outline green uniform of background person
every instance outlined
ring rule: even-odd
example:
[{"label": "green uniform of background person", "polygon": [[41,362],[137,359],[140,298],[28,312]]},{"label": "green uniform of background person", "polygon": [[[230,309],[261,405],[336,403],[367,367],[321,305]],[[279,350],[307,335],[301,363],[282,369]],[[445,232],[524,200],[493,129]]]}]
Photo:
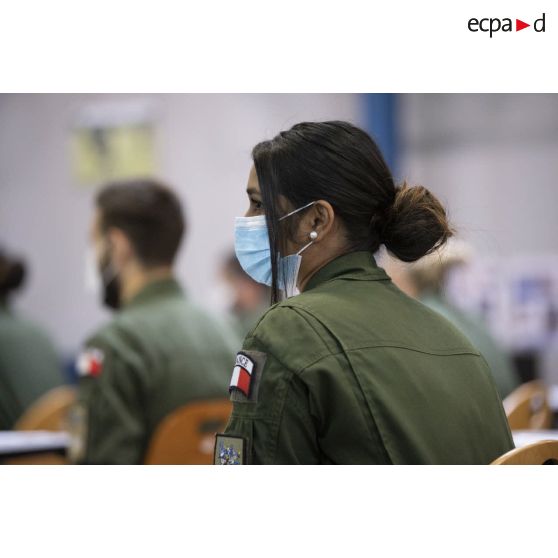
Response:
[{"label": "green uniform of background person", "polygon": [[370,252],[357,252],[340,257],[321,269],[310,280],[304,292],[271,308],[244,342],[243,351],[256,362],[255,391],[249,399],[233,391],[234,409],[225,434],[247,438],[248,460],[255,464],[289,463],[390,464],[487,464],[514,446],[505,415],[488,367],[476,349],[445,319],[402,293],[376,265]]},{"label": "green uniform of background person", "polygon": [[100,376],[83,378],[80,383],[80,398],[86,412],[86,446],[83,460],[87,463],[141,463],[154,428],[171,411],[191,401],[226,397],[231,364],[234,360],[235,338],[230,338],[227,331],[187,299],[176,281],[169,279],[151,283],[140,292],[118,313],[113,321],[102,329],[87,342],[86,347],[100,349],[104,355]]},{"label": "green uniform of background person", "polygon": [[248,333],[252,329],[269,307],[270,295],[269,288],[253,280],[241,267],[234,252],[227,256],[222,265],[221,274],[221,280],[227,293],[227,301],[230,325],[239,336],[239,345]]},{"label": "green uniform of background person", "polygon": [[233,315],[228,318],[228,323],[240,340],[239,345],[245,337],[253,328],[269,307],[269,301],[268,304],[257,310],[250,312],[241,313],[239,312]]},{"label": "green uniform of background person", "polygon": [[11,429],[26,409],[42,395],[51,389],[63,383],[61,364],[57,354],[50,340],[44,331],[33,323],[18,317],[9,311],[5,303],[0,302],[0,430]]},{"label": "green uniform of background person", "polygon": [[104,304],[116,311],[114,319],[87,342],[77,366],[80,375],[79,400],[71,416],[72,440],[70,455],[73,462],[100,464],[142,464],[152,435],[162,419],[177,408],[190,402],[227,397],[227,378],[237,345],[235,336],[187,299],[173,274],[173,265],[185,228],[180,200],[171,189],[151,179],[136,179],[107,185],[98,193],[91,235],[97,266],[102,283]]},{"label": "green uniform of background person", "polygon": [[385,258],[383,264],[395,284],[407,294],[418,299],[424,304],[446,318],[461,331],[486,360],[501,398],[505,398],[520,384],[520,380],[510,358],[478,317],[461,309],[449,301],[446,294],[451,275],[460,273],[460,269],[468,265],[473,258],[473,249],[464,240],[452,238],[443,248],[411,265],[403,265],[390,258]]},{"label": "green uniform of background person", "polygon": [[17,289],[23,281],[24,272],[22,263],[13,262],[0,252],[0,430],[11,429],[27,408],[46,392],[63,383],[61,362],[47,334],[37,325],[18,316],[9,309],[7,297],[10,291]]}]

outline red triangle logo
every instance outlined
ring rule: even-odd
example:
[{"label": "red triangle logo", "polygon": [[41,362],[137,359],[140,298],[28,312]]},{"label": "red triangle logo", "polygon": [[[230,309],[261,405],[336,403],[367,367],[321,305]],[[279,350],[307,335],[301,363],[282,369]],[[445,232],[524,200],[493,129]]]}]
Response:
[{"label": "red triangle logo", "polygon": [[516,19],[516,31],[519,31],[524,29],[531,26],[530,25],[530,24],[523,22],[522,20]]}]

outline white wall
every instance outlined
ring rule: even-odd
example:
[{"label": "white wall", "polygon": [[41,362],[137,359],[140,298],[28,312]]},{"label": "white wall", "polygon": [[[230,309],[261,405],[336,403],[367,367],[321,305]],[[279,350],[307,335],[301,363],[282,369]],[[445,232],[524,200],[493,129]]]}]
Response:
[{"label": "white wall", "polygon": [[431,189],[447,201],[453,219],[460,233],[474,244],[480,253],[504,256],[516,254],[558,252],[558,112],[558,95],[487,95],[427,95],[402,95],[400,120],[403,153],[402,168],[404,176]]},{"label": "white wall", "polygon": [[98,301],[84,290],[84,254],[94,192],[77,185],[72,176],[68,145],[70,127],[77,109],[84,103],[133,97],[152,98],[156,104],[156,138],[161,177],[176,187],[186,207],[189,232],[178,263],[178,273],[192,297],[202,303],[209,303],[221,258],[233,245],[233,217],[246,211],[244,188],[250,165],[250,151],[254,144],[301,120],[348,119],[358,124],[360,115],[359,97],[355,95],[161,95],[154,96],[102,95],[0,95],[0,243],[26,257],[33,271],[28,285],[18,302],[19,310],[48,327],[60,348],[68,352],[76,350],[84,338],[108,316],[99,307]]}]

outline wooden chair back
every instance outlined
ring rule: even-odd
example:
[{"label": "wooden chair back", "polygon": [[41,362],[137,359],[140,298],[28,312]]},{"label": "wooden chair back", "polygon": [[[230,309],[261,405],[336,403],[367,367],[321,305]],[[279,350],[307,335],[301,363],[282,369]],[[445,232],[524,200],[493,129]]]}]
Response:
[{"label": "wooden chair back", "polygon": [[518,448],[513,449],[495,460],[492,464],[497,465],[558,465],[558,440],[544,440]]},{"label": "wooden chair back", "polygon": [[31,405],[24,413],[14,426],[14,430],[22,431],[33,430],[61,431],[65,429],[65,424],[67,412],[74,403],[76,399],[76,389],[70,386],[60,386],[47,392]]},{"label": "wooden chair back", "polygon": [[520,386],[504,399],[503,404],[511,430],[542,429],[547,429],[551,427],[552,421],[552,413],[548,404],[546,387],[539,381],[531,381]]},{"label": "wooden chair back", "polygon": [[[14,426],[14,430],[23,431],[41,430],[54,431],[61,431],[66,430],[66,417],[70,409],[75,402],[77,392],[75,388],[70,386],[60,386],[47,392],[31,405],[24,413]],[[4,461],[5,464],[22,465],[33,465],[54,464],[59,465],[68,463],[67,459],[60,455],[53,453],[45,453],[8,459]]]},{"label": "wooden chair back", "polygon": [[193,402],[183,406],[168,415],[160,424],[152,437],[145,459],[145,464],[211,464],[213,460],[214,438],[216,433],[224,430],[227,423],[232,409],[232,405],[228,398],[223,400],[203,401]]}]

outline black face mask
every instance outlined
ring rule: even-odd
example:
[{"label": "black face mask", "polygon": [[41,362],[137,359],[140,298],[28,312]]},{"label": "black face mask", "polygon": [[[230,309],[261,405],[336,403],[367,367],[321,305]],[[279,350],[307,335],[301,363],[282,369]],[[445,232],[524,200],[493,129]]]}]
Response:
[{"label": "black face mask", "polygon": [[118,310],[121,306],[120,293],[120,285],[117,274],[113,270],[112,266],[110,262],[110,257],[107,255],[103,257],[100,267],[100,273],[103,289],[103,304],[107,307],[114,310]]}]

